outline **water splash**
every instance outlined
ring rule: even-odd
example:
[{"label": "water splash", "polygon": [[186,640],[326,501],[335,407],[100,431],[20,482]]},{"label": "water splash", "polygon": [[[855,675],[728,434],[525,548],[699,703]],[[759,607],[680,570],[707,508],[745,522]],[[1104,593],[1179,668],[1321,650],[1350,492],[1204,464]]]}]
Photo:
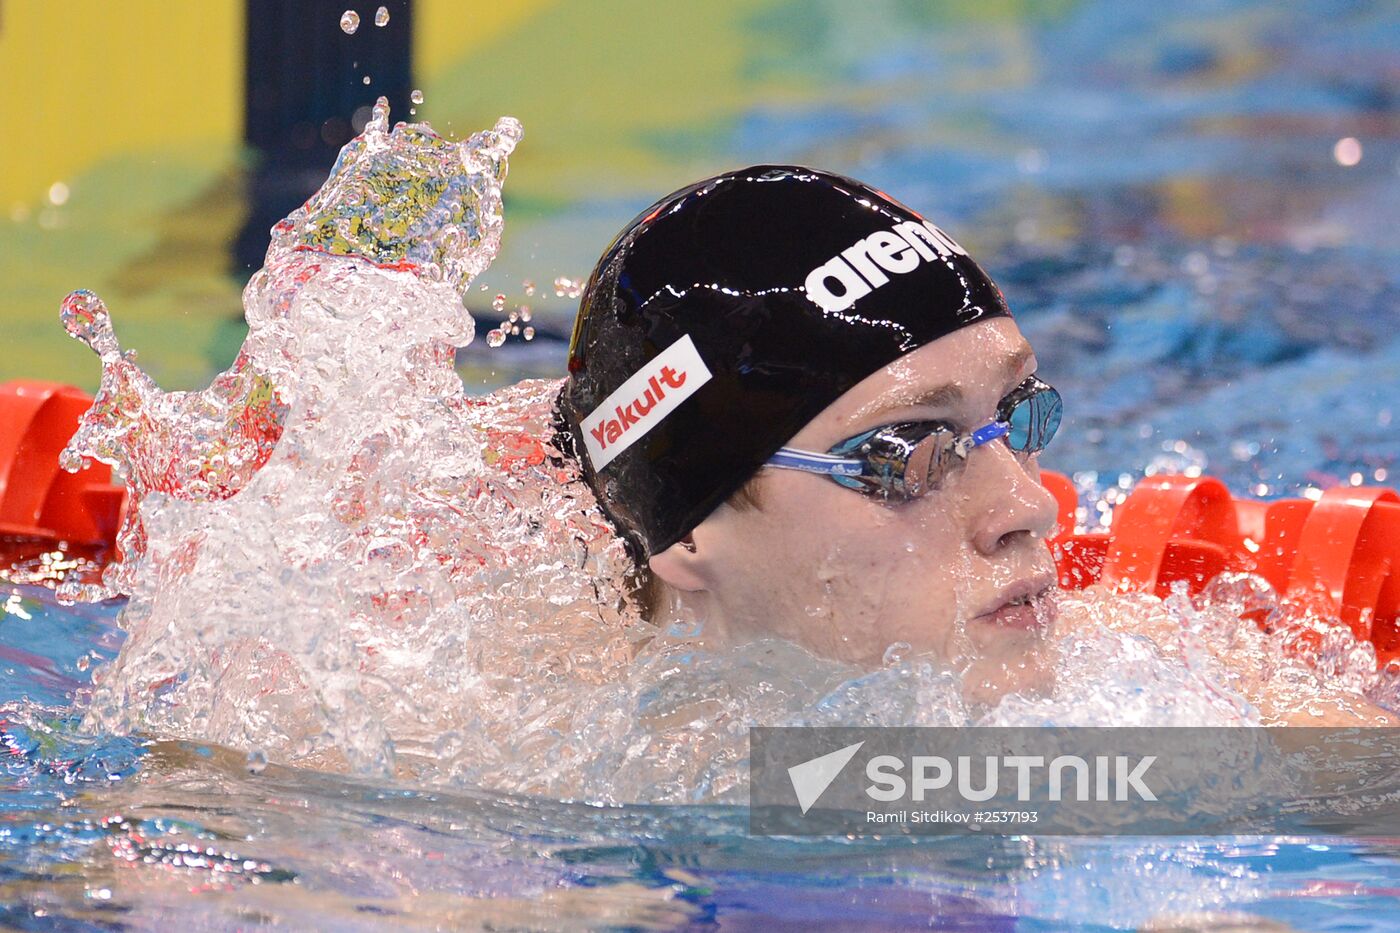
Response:
[{"label": "water splash", "polygon": [[[268,264],[288,250],[307,250],[363,258],[386,269],[411,271],[428,282],[448,282],[460,293],[495,258],[502,226],[499,198],[507,157],[521,138],[522,128],[513,118],[502,118],[495,127],[460,144],[440,137],[425,124],[399,124],[388,133],[388,102],[381,96],[363,133],[345,145],[324,186],[298,211],[274,227]],[[455,338],[465,345],[470,333]]]},{"label": "water splash", "polygon": [[[448,142],[424,126],[388,126],[382,100],[364,133],[346,146],[323,189],[275,229],[266,262],[244,291],[249,334],[234,366],[199,393],[164,393],[119,348],[109,315],[96,296],[77,292],[64,302],[64,325],[98,353],[103,369],[101,390],[64,456],[69,469],[90,456],[113,464],[127,483],[133,505],[119,544],[125,560],[110,567],[100,588],[67,587],[64,598],[130,595],[121,623],[130,633],[120,658],[98,674],[88,725],[114,731],[144,730],[265,749],[272,758],[315,759],[378,773],[394,770],[397,751],[430,748],[471,703],[463,692],[516,675],[521,664],[584,669],[609,657],[623,598],[598,582],[618,577],[621,555],[567,473],[550,466],[542,443],[555,385],[528,383],[484,401],[467,399],[453,369],[454,349],[472,340],[473,326],[459,295],[499,249],[505,160],[522,134],[510,118],[462,143]],[[497,657],[493,643],[526,626],[508,654]]]}]

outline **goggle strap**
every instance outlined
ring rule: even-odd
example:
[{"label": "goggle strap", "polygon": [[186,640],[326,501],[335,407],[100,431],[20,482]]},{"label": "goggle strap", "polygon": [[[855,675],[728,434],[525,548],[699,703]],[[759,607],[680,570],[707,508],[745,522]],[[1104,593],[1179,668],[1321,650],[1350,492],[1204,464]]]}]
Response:
[{"label": "goggle strap", "polygon": [[832,476],[860,476],[864,468],[863,461],[859,460],[815,453],[785,447],[776,452],[770,459],[766,465]]},{"label": "goggle strap", "polygon": [[981,446],[993,440],[1004,437],[1010,433],[1011,427],[1009,423],[998,421],[994,421],[972,432],[970,436],[973,448]]}]

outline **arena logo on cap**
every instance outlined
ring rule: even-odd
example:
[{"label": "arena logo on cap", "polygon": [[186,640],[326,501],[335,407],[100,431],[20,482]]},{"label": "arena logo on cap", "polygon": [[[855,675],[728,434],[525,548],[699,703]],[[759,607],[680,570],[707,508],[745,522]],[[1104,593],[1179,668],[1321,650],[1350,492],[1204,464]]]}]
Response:
[{"label": "arena logo on cap", "polygon": [[699,355],[690,336],[686,334],[629,378],[581,422],[586,448],[595,471],[599,471],[658,424],[665,417],[711,378],[711,373]]},{"label": "arena logo on cap", "polygon": [[[810,272],[805,279],[804,287],[808,298],[828,312],[845,311],[858,300],[890,281],[888,273],[905,274],[912,272],[923,263],[955,254],[966,256],[965,250],[937,227],[926,221],[907,221],[896,225],[892,229],[877,231],[862,239]],[[833,291],[830,285],[833,281],[839,285],[840,291]]]}]

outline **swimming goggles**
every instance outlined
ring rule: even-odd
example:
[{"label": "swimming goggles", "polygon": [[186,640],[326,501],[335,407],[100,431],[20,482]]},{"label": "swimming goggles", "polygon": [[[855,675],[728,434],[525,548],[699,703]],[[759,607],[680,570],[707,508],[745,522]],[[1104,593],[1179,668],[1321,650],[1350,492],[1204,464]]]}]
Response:
[{"label": "swimming goggles", "polygon": [[1003,437],[1014,452],[1028,457],[1042,450],[1056,434],[1064,411],[1061,396],[1054,388],[1032,374],[999,402],[995,420],[967,434],[958,434],[953,426],[941,421],[903,422],[879,427],[840,442],[824,454],[783,447],[767,462],[768,466],[823,474],[845,487],[887,499],[904,500],[916,498],[938,488],[951,473],[962,466],[973,449]]}]

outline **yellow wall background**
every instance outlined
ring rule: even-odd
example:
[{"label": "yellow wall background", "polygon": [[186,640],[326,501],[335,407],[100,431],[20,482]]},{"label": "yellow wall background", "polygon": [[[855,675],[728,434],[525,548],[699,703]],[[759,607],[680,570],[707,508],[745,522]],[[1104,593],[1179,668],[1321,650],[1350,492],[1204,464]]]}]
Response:
[{"label": "yellow wall background", "polygon": [[243,85],[243,2],[233,0],[0,0],[0,121],[6,139],[0,181],[0,207],[39,202],[54,182],[66,181],[116,153],[234,143],[241,138]]},{"label": "yellow wall background", "polygon": [[[0,122],[10,143],[4,147],[0,184],[0,209],[41,202],[54,182],[66,182],[109,157],[125,153],[235,144],[242,138],[244,2],[237,0],[0,0]],[[415,71],[431,77],[555,4],[560,0],[528,0],[475,4],[465,18],[462,0],[416,0],[414,45]]]},{"label": "yellow wall background", "polygon": [[412,46],[415,74],[434,77],[470,53],[488,47],[501,36],[535,16],[559,5],[564,0],[508,0],[504,2],[472,4],[468,9],[462,0],[414,0],[413,9],[415,27]]}]

